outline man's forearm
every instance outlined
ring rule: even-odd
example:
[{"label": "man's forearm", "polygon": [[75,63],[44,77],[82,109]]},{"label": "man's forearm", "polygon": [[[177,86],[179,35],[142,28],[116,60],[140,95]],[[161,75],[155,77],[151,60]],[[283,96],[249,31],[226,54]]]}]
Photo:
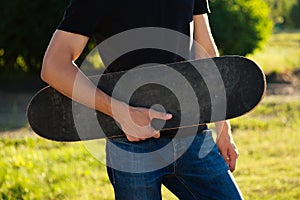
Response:
[{"label": "man's forearm", "polygon": [[[42,72],[42,79],[57,90],[66,96],[88,107],[93,108],[102,112],[108,115],[112,116],[111,105],[111,98],[103,92],[98,89],[80,70],[78,70],[76,65],[71,63],[65,63],[63,62],[59,65],[63,65],[65,67],[59,67],[59,70],[54,68],[58,68],[57,63],[45,63],[43,67],[44,69],[48,68],[47,70]],[[57,66],[46,66],[52,64]]]},{"label": "man's forearm", "polygon": [[88,39],[87,37],[62,31],[56,31],[53,36],[45,55],[42,68],[41,74],[41,78],[50,85],[68,97],[73,99],[89,107],[94,108],[108,115],[112,116],[111,104],[112,100],[110,97],[96,87],[80,70],[72,60],[76,60],[83,50]]},{"label": "man's forearm", "polygon": [[213,37],[211,31],[207,14],[203,14],[205,15],[198,15],[194,16],[193,21],[194,19],[194,30],[195,50],[195,57],[199,59],[202,58],[212,57],[216,57],[219,56],[219,53]]},{"label": "man's forearm", "polygon": [[227,120],[223,120],[225,121],[220,121],[215,123],[216,133],[217,131],[217,136],[219,136],[223,133],[225,133],[231,136],[231,126],[229,121]]},{"label": "man's forearm", "polygon": [[[195,56],[197,59],[211,57],[215,57],[219,56],[218,48],[217,47],[214,40],[213,36],[212,36],[208,18],[208,17],[205,13],[205,15],[194,16],[194,28],[195,52]],[[225,133],[230,134],[231,130],[229,121],[221,121],[215,123],[216,129],[218,136],[222,133]]]}]

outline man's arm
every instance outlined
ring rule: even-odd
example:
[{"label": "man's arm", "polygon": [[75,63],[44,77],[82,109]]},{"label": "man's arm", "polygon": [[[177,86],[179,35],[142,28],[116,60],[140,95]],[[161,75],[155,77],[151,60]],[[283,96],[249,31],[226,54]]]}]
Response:
[{"label": "man's arm", "polygon": [[97,88],[79,69],[74,62],[79,57],[87,43],[89,38],[85,36],[68,32],[57,30],[53,36],[44,57],[41,74],[41,78],[50,85],[63,94],[87,106],[102,112],[114,118],[121,126],[129,141],[137,141],[152,137],[159,138],[159,131],[154,130],[151,126],[151,119],[156,118],[166,120],[170,119],[172,116],[165,113],[157,112],[151,109],[140,108],[132,107],[124,103],[112,98],[102,91]]},{"label": "man's arm", "polygon": [[196,58],[202,58],[215,57],[219,56],[219,53],[210,29],[209,20],[207,14],[202,14],[204,15],[194,15],[193,19],[194,21],[194,40],[196,41],[195,48],[195,52]]},{"label": "man's arm", "polygon": [[[215,57],[219,56],[218,50],[213,38],[211,31],[207,14],[202,15],[196,15],[193,17],[194,23],[194,39],[196,42],[195,48],[195,52],[196,58],[200,58]],[[217,135],[217,144],[220,152],[225,160],[231,171],[235,171],[236,161],[238,157],[238,152],[232,137],[230,123],[226,120],[227,121],[216,122],[215,124]]]},{"label": "man's arm", "polygon": [[[61,31],[59,30],[54,33],[44,57],[43,64],[41,72],[41,78],[50,85],[65,95],[89,107],[94,108],[101,111],[110,116],[112,116],[112,113],[110,104],[111,98],[101,91],[96,89],[95,85],[91,83],[89,79],[80,71],[74,62],[81,54],[89,39],[88,37],[77,34]],[[75,79],[77,83],[75,88]]]}]

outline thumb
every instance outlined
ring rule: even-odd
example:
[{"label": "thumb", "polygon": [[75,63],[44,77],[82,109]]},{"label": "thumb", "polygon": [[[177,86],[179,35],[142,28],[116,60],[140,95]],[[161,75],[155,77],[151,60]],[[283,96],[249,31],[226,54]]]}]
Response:
[{"label": "thumb", "polygon": [[155,111],[157,110],[150,109],[149,112],[150,118],[151,120],[155,118],[157,119],[168,120],[172,118],[172,114],[163,112]]}]

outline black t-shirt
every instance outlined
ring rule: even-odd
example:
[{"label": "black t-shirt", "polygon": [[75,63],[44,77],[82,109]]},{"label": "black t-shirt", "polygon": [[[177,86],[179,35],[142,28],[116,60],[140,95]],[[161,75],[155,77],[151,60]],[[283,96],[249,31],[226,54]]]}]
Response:
[{"label": "black t-shirt", "polygon": [[[90,37],[93,36],[98,44],[115,35],[123,32],[129,30],[146,27],[157,27],[169,29],[179,32],[190,37],[190,25],[193,19],[193,15],[204,14],[210,12],[207,0],[152,0],[148,1],[140,0],[71,0],[69,5],[66,10],[64,17],[58,27],[59,30],[75,33]],[[171,63],[187,59],[187,56],[183,57],[169,51],[162,49],[143,48],[129,52],[119,56],[116,60],[111,61],[107,52],[103,52],[102,49],[99,49],[102,60],[106,66],[106,72],[111,72],[129,69],[143,64],[154,63]],[[184,42],[174,41],[176,48],[184,50],[189,54],[190,42]],[[118,50],[121,44],[111,44],[110,51]],[[164,35],[157,39],[163,42],[168,39],[168,35]]]},{"label": "black t-shirt", "polygon": [[137,0],[115,0],[111,1],[107,0],[71,0],[71,1],[65,13],[65,15],[58,28],[66,31],[81,34],[90,37],[96,33],[101,35],[105,39],[113,35],[129,29],[143,27],[161,27],[173,29],[185,34],[189,34],[189,24],[192,20],[192,15],[204,14],[209,12],[209,9],[207,0],[153,0],[149,1]]},{"label": "black t-shirt", "polygon": [[[110,37],[127,30],[144,27],[158,27],[170,29],[181,33],[190,36],[190,24],[194,15],[209,13],[209,8],[207,0],[152,0],[150,1],[136,0],[72,0],[66,10],[65,15],[58,27],[58,29],[95,38],[98,44]],[[121,56],[116,60],[108,67],[107,71],[116,71],[129,69],[142,64],[151,63],[169,63],[184,60],[182,57],[163,50],[143,49],[138,50]],[[177,48],[181,50],[185,49],[188,54],[190,44],[178,44]],[[105,65],[107,55],[99,49],[100,54]],[[160,40],[164,41],[169,36],[161,36]],[[111,49],[118,48],[120,46],[111,46]]]}]

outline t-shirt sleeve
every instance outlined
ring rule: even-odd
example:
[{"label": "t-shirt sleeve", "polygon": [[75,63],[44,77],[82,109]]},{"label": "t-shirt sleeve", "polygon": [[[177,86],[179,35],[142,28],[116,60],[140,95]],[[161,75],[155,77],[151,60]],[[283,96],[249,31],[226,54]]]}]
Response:
[{"label": "t-shirt sleeve", "polygon": [[208,0],[194,0],[194,10],[193,14],[196,15],[210,13],[210,10]]},{"label": "t-shirt sleeve", "polygon": [[71,0],[65,12],[64,16],[62,20],[58,26],[57,29],[65,31],[79,34],[84,35],[90,37],[92,36],[97,25],[99,8],[97,2],[100,2],[96,0]]}]

